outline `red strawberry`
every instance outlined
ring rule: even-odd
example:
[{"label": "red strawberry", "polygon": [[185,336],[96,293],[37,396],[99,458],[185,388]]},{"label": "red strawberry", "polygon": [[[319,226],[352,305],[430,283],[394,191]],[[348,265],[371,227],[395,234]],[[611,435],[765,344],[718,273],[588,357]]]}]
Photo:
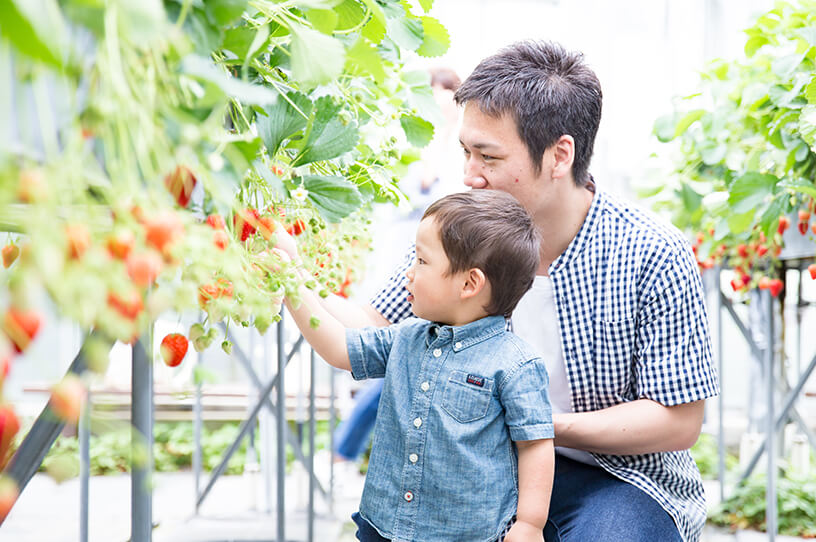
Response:
[{"label": "red strawberry", "polygon": [[225,250],[229,243],[229,236],[224,230],[218,230],[213,233],[213,241],[216,247],[221,250]]},{"label": "red strawberry", "polygon": [[2,524],[19,496],[19,490],[17,484],[14,479],[7,475],[2,475],[0,478],[0,524]]},{"label": "red strawberry", "polygon": [[9,453],[11,445],[15,436],[20,431],[20,423],[12,404],[2,404],[0,407],[0,469],[4,468],[5,464],[9,457]]},{"label": "red strawberry", "polygon": [[761,290],[768,289],[770,284],[770,279],[766,276],[761,276],[758,282],[758,288]]},{"label": "red strawberry", "polygon": [[763,256],[768,252],[768,248],[764,245],[759,245],[757,248],[757,253],[759,257]]},{"label": "red strawberry", "polygon": [[798,228],[799,232],[803,235],[806,235],[808,231],[809,227],[808,226],[808,222],[799,222],[798,224]]},{"label": "red strawberry", "polygon": [[779,234],[783,234],[786,229],[790,226],[790,221],[787,216],[780,216],[779,219],[779,223],[777,231]]},{"label": "red strawberry", "polygon": [[36,311],[30,310],[20,310],[14,307],[10,307],[5,314],[3,322],[3,327],[6,334],[11,340],[16,352],[20,353],[26,349],[37,334],[41,325],[42,320],[40,315]]},{"label": "red strawberry", "polygon": [[135,284],[142,287],[146,287],[153,283],[161,272],[163,266],[163,262],[160,256],[151,250],[147,252],[133,253],[127,258],[126,265],[128,274]]},{"label": "red strawberry", "polygon": [[735,278],[730,281],[731,286],[734,291],[738,291],[744,287],[745,285],[741,278]]},{"label": "red strawberry", "polygon": [[814,234],[816,234],[816,222],[815,222],[811,224],[811,229]]},{"label": "red strawberry", "polygon": [[90,234],[87,228],[82,224],[69,224],[64,228],[68,243],[68,251],[70,259],[79,259],[87,250],[90,244]]},{"label": "red strawberry", "polygon": [[277,227],[275,221],[270,217],[262,216],[258,218],[259,226],[259,231],[266,241],[270,240],[275,231]]},{"label": "red strawberry", "polygon": [[286,231],[291,235],[297,236],[301,234],[306,230],[306,226],[303,220],[299,219],[286,227]]},{"label": "red strawberry", "polygon": [[187,167],[183,166],[178,166],[172,173],[167,175],[164,181],[167,188],[173,196],[178,205],[182,207],[187,207],[194,189],[197,183],[197,179]]},{"label": "red strawberry", "polygon": [[176,214],[172,212],[167,212],[145,221],[146,242],[155,248],[165,256],[173,243],[183,234],[184,226]]},{"label": "red strawberry", "polygon": [[111,256],[121,260],[125,260],[131,252],[135,241],[133,233],[127,230],[119,230],[112,233],[106,240],[106,246]]},{"label": "red strawberry", "polygon": [[188,340],[183,334],[177,333],[172,333],[165,336],[161,341],[160,352],[165,364],[171,367],[176,367],[183,361],[188,349]]},{"label": "red strawberry", "polygon": [[809,222],[811,214],[808,210],[799,210],[798,214],[799,222]]},{"label": "red strawberry", "polygon": [[747,248],[745,244],[739,244],[737,247],[737,252],[741,258],[747,258],[748,256],[748,252]]},{"label": "red strawberry", "polygon": [[11,363],[11,355],[8,351],[4,353],[0,354],[0,387],[2,386],[2,382],[7,378],[10,371]]},{"label": "red strawberry", "polygon": [[816,264],[812,264],[808,266],[808,270],[812,279],[816,280]]},{"label": "red strawberry", "polygon": [[259,214],[256,209],[249,208],[236,212],[233,218],[233,226],[241,241],[246,241],[247,238],[256,232],[258,224]]},{"label": "red strawberry", "polygon": [[2,249],[2,255],[3,265],[5,268],[9,268],[17,258],[19,255],[20,250],[18,246],[13,243],[5,245]]},{"label": "red strawberry", "polygon": [[51,388],[51,392],[50,405],[53,412],[61,419],[75,426],[79,418],[82,406],[85,400],[86,394],[85,386],[81,379],[75,374],[69,374]]},{"label": "red strawberry", "polygon": [[768,287],[772,296],[777,297],[783,289],[784,285],[783,281],[780,279],[772,279],[769,283]]},{"label": "red strawberry", "polygon": [[284,174],[284,170],[278,166],[273,165],[270,169],[272,173],[273,173],[278,176],[282,176]]},{"label": "red strawberry", "polygon": [[124,300],[117,292],[109,292],[107,300],[110,307],[129,320],[133,320],[137,318],[143,309],[143,303],[141,295],[135,291],[131,291]]},{"label": "red strawberry", "polygon": [[207,217],[206,222],[211,228],[218,230],[226,230],[226,225],[224,219],[221,215],[217,214],[212,214]]}]

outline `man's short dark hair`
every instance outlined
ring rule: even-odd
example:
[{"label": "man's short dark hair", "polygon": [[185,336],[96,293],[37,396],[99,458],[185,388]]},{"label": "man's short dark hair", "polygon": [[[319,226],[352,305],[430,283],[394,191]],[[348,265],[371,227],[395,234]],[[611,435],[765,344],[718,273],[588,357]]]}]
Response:
[{"label": "man's short dark hair", "polygon": [[485,308],[488,314],[510,316],[520,299],[532,286],[539,264],[540,238],[531,217],[518,201],[508,193],[492,190],[472,190],[446,196],[430,205],[423,215],[423,219],[432,217],[439,229],[443,248],[450,262],[449,274],[477,268],[483,271],[491,286],[491,301]]},{"label": "man's short dark hair", "polygon": [[516,122],[519,136],[526,145],[537,174],[541,171],[542,154],[563,135],[571,135],[575,142],[575,154],[573,166],[573,176],[577,185],[584,186],[589,182],[588,169],[601,116],[602,96],[600,83],[594,72],[585,64],[582,53],[567,51],[557,43],[531,40],[514,43],[480,62],[455,93],[454,98],[459,105],[474,101],[484,113],[496,117],[510,113]]}]

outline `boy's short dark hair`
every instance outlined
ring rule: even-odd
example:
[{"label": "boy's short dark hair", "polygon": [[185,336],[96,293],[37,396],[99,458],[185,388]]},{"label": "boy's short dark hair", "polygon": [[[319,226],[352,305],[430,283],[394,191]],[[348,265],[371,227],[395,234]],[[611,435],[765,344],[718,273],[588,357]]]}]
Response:
[{"label": "boy's short dark hair", "polygon": [[540,238],[531,217],[520,203],[509,193],[491,190],[473,190],[446,196],[430,205],[423,215],[423,219],[433,217],[439,229],[442,244],[450,263],[449,275],[476,267],[483,271],[491,287],[491,298],[486,310],[490,315],[503,315],[509,317],[520,299],[532,286],[539,264],[539,252]]},{"label": "boy's short dark hair", "polygon": [[573,173],[575,184],[585,186],[589,181],[588,169],[601,116],[602,96],[600,83],[596,75],[584,62],[583,53],[567,51],[557,43],[531,40],[514,43],[480,62],[455,93],[454,98],[459,105],[474,101],[484,113],[497,117],[510,113],[516,122],[519,136],[526,145],[536,173],[540,172],[542,155],[563,135],[571,135],[575,142]]}]

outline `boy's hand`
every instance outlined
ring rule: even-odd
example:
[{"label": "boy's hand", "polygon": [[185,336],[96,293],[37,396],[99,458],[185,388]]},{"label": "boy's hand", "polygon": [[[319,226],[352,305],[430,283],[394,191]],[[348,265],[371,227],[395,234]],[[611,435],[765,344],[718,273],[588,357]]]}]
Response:
[{"label": "boy's hand", "polygon": [[292,261],[300,262],[300,258],[298,253],[296,241],[291,235],[287,233],[283,225],[279,223],[276,223],[276,228],[274,233],[276,241],[275,248],[281,250],[287,254]]},{"label": "boy's hand", "polygon": [[508,533],[504,540],[506,542],[544,542],[543,529],[525,521],[516,521]]}]

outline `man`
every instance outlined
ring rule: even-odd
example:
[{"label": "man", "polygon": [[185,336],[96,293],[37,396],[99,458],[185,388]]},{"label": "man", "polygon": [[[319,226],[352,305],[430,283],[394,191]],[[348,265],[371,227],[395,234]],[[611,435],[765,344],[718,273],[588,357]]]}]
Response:
[{"label": "man", "polygon": [[[718,393],[700,277],[690,246],[678,231],[598,190],[588,168],[600,119],[602,96],[597,76],[584,64],[582,55],[548,42],[519,42],[482,61],[456,92],[455,101],[464,108],[460,139],[465,159],[465,184],[473,188],[508,191],[530,211],[541,234],[541,261],[535,286],[522,300],[513,317],[514,330],[547,355],[557,451],[554,489],[544,538],[548,541],[698,541],[705,519],[705,502],[698,470],[688,452],[698,437],[704,413],[704,400]],[[412,315],[406,297],[404,272],[411,264],[412,254],[369,305],[353,313],[335,299],[327,302],[347,326],[386,325]]]}]

